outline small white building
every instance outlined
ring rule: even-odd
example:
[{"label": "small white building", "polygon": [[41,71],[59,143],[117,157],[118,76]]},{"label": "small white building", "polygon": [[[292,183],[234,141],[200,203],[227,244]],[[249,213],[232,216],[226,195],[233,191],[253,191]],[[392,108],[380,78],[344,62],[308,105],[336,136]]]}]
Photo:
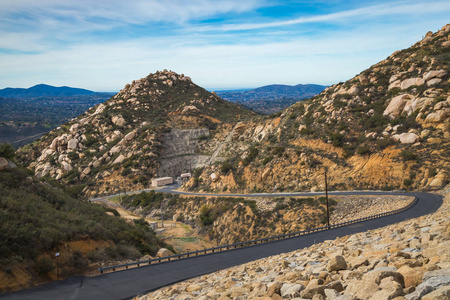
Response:
[{"label": "small white building", "polygon": [[173,178],[171,177],[160,177],[162,178],[158,178],[152,179],[152,186],[154,187],[158,187],[168,185],[173,183]]},{"label": "small white building", "polygon": [[181,179],[186,179],[187,177],[187,179],[191,178],[191,173],[182,173],[180,176]]},{"label": "small white building", "polygon": [[158,229],[158,222],[151,222],[150,225],[151,229],[156,230]]}]

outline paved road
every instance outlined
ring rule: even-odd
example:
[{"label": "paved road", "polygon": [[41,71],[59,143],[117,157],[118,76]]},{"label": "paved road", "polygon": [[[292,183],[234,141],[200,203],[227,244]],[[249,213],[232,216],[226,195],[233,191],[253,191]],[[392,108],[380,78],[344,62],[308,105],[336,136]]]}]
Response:
[{"label": "paved road", "polygon": [[[36,288],[13,293],[0,295],[0,299],[22,300],[27,299],[39,300],[56,299],[68,299],[72,300],[79,299],[87,300],[92,299],[127,299],[177,282],[262,258],[310,246],[315,243],[392,224],[434,212],[442,205],[442,197],[437,195],[425,193],[360,192],[333,192],[330,194],[341,195],[408,195],[415,196],[419,199],[414,206],[406,211],[397,214],[326,231],[314,233],[307,235],[250,247],[174,261],[101,275],[94,277],[74,277],[63,281],[42,286]],[[274,194],[265,194],[257,196],[269,196]],[[287,195],[301,195],[296,193]]]}]

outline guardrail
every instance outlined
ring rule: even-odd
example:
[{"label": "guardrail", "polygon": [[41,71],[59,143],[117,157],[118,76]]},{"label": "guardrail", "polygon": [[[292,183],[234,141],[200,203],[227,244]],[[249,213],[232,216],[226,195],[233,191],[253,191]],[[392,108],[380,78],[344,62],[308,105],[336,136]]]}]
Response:
[{"label": "guardrail", "polygon": [[102,275],[106,271],[115,271],[120,268],[125,268],[127,269],[132,266],[139,267],[144,265],[148,265],[171,261],[177,259],[186,259],[195,256],[210,254],[218,252],[228,251],[240,248],[254,246],[256,245],[304,235],[312,234],[313,233],[332,229],[342,227],[353,224],[394,214],[402,212],[410,208],[416,204],[417,198],[415,197],[409,204],[402,208],[395,210],[366,217],[345,222],[306,230],[297,232],[263,238],[226,245],[189,252],[177,254],[170,256],[123,264],[97,268]]}]

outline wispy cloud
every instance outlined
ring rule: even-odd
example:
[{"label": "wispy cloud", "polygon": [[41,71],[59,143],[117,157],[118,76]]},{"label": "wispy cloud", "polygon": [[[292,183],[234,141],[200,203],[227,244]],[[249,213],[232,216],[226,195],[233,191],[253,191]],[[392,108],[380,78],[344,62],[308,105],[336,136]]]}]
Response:
[{"label": "wispy cloud", "polygon": [[432,1],[425,3],[407,3],[403,2],[395,2],[348,10],[332,13],[298,18],[282,21],[259,23],[227,24],[215,26],[210,26],[196,27],[195,30],[204,31],[232,31],[253,30],[280,27],[302,24],[328,22],[349,22],[349,19],[371,18],[383,16],[396,15],[424,14],[440,12],[441,13],[446,11],[450,12],[450,2],[446,1]]}]

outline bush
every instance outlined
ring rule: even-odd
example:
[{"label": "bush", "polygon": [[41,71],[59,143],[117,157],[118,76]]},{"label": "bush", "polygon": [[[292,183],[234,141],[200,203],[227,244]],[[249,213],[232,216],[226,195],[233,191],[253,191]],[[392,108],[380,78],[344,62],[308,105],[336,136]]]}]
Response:
[{"label": "bush", "polygon": [[342,134],[338,133],[334,133],[332,134],[331,134],[330,138],[332,142],[332,145],[336,147],[342,147],[344,144],[344,136]]},{"label": "bush", "polygon": [[199,216],[200,222],[202,226],[208,226],[214,223],[214,222],[217,218],[217,212],[216,214],[212,207],[205,205],[203,205],[200,210],[200,214]]},{"label": "bush", "polygon": [[2,157],[7,159],[11,159],[15,157],[15,150],[13,146],[9,144],[0,144],[0,157]]},{"label": "bush", "polygon": [[55,266],[54,262],[53,261],[50,257],[46,256],[45,256],[38,258],[36,262],[36,269],[39,275],[44,275],[54,270]]},{"label": "bush", "polygon": [[257,156],[259,152],[257,148],[254,146],[253,146],[249,148],[249,153],[245,159],[243,161],[244,166],[246,166],[250,164]]},{"label": "bush", "polygon": [[437,174],[436,168],[431,168],[428,172],[428,177],[435,177]]},{"label": "bush", "polygon": [[78,153],[75,151],[72,151],[68,152],[68,158],[71,160],[77,160],[79,157]]},{"label": "bush", "polygon": [[275,148],[272,153],[274,154],[272,155],[278,155],[276,156],[281,157],[284,151],[285,151],[285,147],[283,146],[279,146],[275,147]]},{"label": "bush", "polygon": [[417,155],[414,153],[408,150],[403,150],[400,154],[400,155],[403,159],[405,161],[410,161],[415,160],[417,159]]},{"label": "bush", "polygon": [[359,146],[357,149],[357,154],[362,155],[370,155],[371,153],[371,151],[369,147],[365,146]]},{"label": "bush", "polygon": [[262,162],[263,165],[265,165],[270,162],[273,158],[273,156],[267,156],[267,158],[266,156]]},{"label": "bush", "polygon": [[222,165],[220,169],[222,174],[226,174],[233,169],[233,165],[228,161],[225,161]]},{"label": "bush", "polygon": [[405,185],[403,186],[410,187],[412,185],[413,181],[412,180],[408,178],[409,179],[405,179],[403,183]]}]

